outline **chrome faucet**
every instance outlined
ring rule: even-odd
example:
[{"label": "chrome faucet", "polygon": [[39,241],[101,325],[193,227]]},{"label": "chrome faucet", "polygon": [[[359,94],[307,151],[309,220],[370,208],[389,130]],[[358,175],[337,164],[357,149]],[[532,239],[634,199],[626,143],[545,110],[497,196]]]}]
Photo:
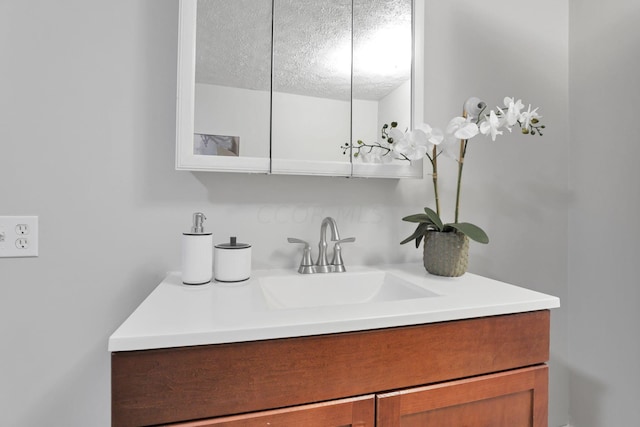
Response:
[{"label": "chrome faucet", "polygon": [[[301,243],[305,245],[303,252],[303,257],[299,267],[298,272],[302,274],[318,273],[341,272],[346,271],[342,257],[340,243],[355,242],[355,237],[340,239],[340,237],[336,221],[331,217],[327,217],[322,220],[320,231],[319,251],[317,260],[315,264],[312,261],[311,248],[308,242],[294,238],[288,238],[289,243]],[[326,240],[327,227],[330,227],[331,233],[331,239],[334,243],[333,256],[331,263],[328,262],[327,251],[327,238]]]},{"label": "chrome faucet", "polygon": [[331,271],[331,267],[328,262],[327,255],[327,245],[326,234],[327,226],[331,226],[331,240],[336,241],[340,240],[339,233],[336,221],[331,217],[327,217],[322,220],[320,231],[319,251],[318,258],[316,262],[316,272],[321,273],[326,273]]}]

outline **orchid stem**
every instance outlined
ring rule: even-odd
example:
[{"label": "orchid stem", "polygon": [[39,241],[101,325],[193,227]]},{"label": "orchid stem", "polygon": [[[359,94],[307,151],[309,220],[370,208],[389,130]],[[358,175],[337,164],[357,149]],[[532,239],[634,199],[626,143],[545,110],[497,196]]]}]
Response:
[{"label": "orchid stem", "polygon": [[460,159],[458,162],[458,186],[456,189],[456,212],[454,220],[455,223],[458,223],[458,213],[460,210],[460,190],[462,179],[462,169],[464,166],[464,155],[466,142],[463,138],[460,142]]},{"label": "orchid stem", "polygon": [[458,174],[456,196],[455,215],[454,222],[458,224],[459,216],[459,206],[460,202],[461,182],[462,174],[464,163],[464,158],[466,153],[467,143],[468,140],[460,140],[460,154],[458,166]]},{"label": "orchid stem", "polygon": [[[468,140],[462,139],[460,141],[460,153],[458,165],[458,173],[457,182],[456,199],[455,210],[454,223],[458,223],[459,217],[459,208],[460,200],[461,182],[462,174],[464,163],[464,159],[466,152],[466,148]],[[467,111],[463,107],[463,112],[462,117],[467,119],[468,115]],[[479,121],[480,114],[478,118]]]},{"label": "orchid stem", "polygon": [[437,149],[434,144],[433,151],[431,160],[433,173],[432,177],[433,181],[436,210],[437,215],[440,217],[440,204],[438,188],[438,179],[437,156]]}]

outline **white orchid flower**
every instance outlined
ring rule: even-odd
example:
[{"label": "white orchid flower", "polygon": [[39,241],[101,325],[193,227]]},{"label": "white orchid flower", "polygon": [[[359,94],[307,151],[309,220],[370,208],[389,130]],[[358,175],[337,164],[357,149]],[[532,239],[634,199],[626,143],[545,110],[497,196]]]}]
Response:
[{"label": "white orchid flower", "polygon": [[500,115],[498,119],[499,121],[499,125],[498,127],[502,128],[502,127],[506,128],[509,132],[512,132],[512,127],[508,124],[505,111],[499,107],[497,107],[498,111],[499,111]]},{"label": "white orchid flower", "polygon": [[453,135],[456,139],[460,139],[465,140],[472,138],[480,132],[476,123],[471,122],[471,118],[456,117],[451,120],[447,126],[445,131],[447,135]]},{"label": "white orchid flower", "polygon": [[492,141],[495,141],[497,135],[501,135],[504,133],[498,129],[501,127],[501,120],[497,117],[496,112],[492,110],[489,115],[488,119],[487,119],[480,124],[480,132],[484,135],[491,134]]},{"label": "white orchid flower", "polygon": [[531,104],[529,104],[528,109],[528,111],[525,111],[520,114],[519,119],[520,122],[523,129],[528,129],[531,123],[532,118],[533,119],[538,119],[543,118],[537,112],[538,108],[535,108],[532,112],[531,108]]},{"label": "white orchid flower", "polygon": [[429,148],[428,136],[422,129],[415,129],[406,133],[402,139],[393,141],[394,152],[401,153],[400,158],[406,157],[411,160],[415,160],[422,159],[426,154]]},{"label": "white orchid flower", "polygon": [[[387,157],[391,159],[397,158],[401,158],[403,157],[392,153],[400,151],[398,147],[403,147],[406,137],[405,133],[400,130],[396,127],[392,127],[387,133],[386,146],[391,149],[391,153],[383,157]],[[383,163],[385,163],[391,160],[383,158]]]},{"label": "white orchid flower", "polygon": [[506,120],[508,126],[512,126],[516,124],[521,114],[521,110],[525,107],[521,100],[514,101],[514,98],[504,97],[504,104],[507,108],[507,112],[504,116]]},{"label": "white orchid flower", "polygon": [[441,144],[444,140],[444,136],[443,131],[437,128],[433,128],[429,125],[425,123],[416,126],[416,130],[420,130],[425,133],[428,143],[433,146],[437,146]]},{"label": "white orchid flower", "polygon": [[456,137],[452,134],[445,134],[444,141],[439,145],[439,149],[441,149],[444,156],[454,160],[459,161],[460,147],[460,139]]},{"label": "white orchid flower", "polygon": [[392,141],[391,145],[397,144],[397,143],[402,141],[405,137],[405,133],[400,130],[396,127],[392,127],[388,132],[387,134],[388,134],[387,142]]}]

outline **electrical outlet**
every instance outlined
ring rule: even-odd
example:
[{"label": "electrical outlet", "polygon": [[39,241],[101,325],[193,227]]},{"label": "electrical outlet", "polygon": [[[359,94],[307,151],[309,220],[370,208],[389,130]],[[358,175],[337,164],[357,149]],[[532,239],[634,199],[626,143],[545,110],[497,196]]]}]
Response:
[{"label": "electrical outlet", "polygon": [[38,216],[0,216],[0,258],[5,257],[38,257]]}]

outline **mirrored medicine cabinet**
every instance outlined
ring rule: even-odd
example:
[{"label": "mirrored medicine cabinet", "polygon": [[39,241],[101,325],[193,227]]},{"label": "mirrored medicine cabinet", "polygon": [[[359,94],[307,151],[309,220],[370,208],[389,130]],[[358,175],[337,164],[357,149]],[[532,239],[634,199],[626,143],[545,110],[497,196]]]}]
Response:
[{"label": "mirrored medicine cabinet", "polygon": [[422,117],[423,43],[424,0],[179,0],[179,21],[176,168],[180,170],[215,171],[308,175],[375,177],[422,177],[422,162],[394,161],[390,163],[380,163],[368,156],[355,156],[340,146],[360,140],[371,143],[380,140],[382,124],[397,121],[401,129],[408,129]]}]

